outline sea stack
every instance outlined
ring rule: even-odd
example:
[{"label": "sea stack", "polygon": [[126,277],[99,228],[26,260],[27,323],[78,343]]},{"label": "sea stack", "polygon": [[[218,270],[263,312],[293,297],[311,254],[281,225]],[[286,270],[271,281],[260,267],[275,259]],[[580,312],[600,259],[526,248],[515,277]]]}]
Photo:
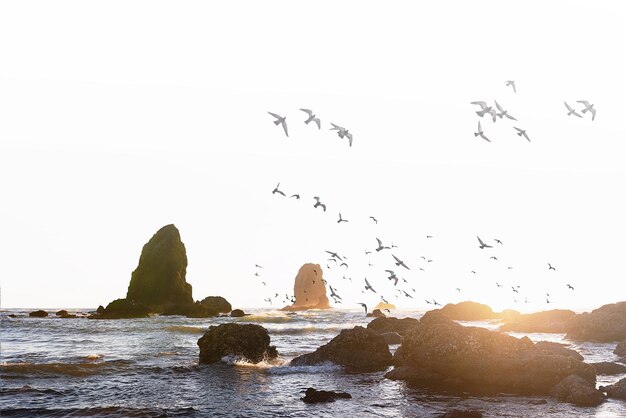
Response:
[{"label": "sea stack", "polygon": [[323,277],[323,273],[319,264],[306,263],[300,268],[295,279],[294,290],[295,302],[293,305],[283,308],[283,310],[296,310],[319,309],[330,309],[329,299],[326,295],[326,286]]}]

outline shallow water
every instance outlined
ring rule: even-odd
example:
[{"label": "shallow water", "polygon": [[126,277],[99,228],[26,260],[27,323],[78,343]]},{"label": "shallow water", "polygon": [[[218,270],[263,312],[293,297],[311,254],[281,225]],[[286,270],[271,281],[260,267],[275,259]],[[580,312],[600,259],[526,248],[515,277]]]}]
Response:
[{"label": "shallow water", "polygon": [[[543,399],[502,395],[484,397],[435,393],[383,378],[384,373],[351,374],[334,365],[292,367],[287,364],[292,357],[314,350],[334,337],[340,330],[369,322],[360,311],[307,312],[295,315],[269,310],[249,310],[254,315],[243,318],[192,319],[180,317],[156,317],[143,319],[109,320],[8,317],[10,313],[26,315],[26,311],[5,310],[1,312],[2,354],[0,369],[2,381],[0,403],[2,416],[118,416],[311,417],[433,417],[452,407],[479,409],[488,417],[626,417],[626,402],[610,400],[595,408],[582,408],[556,402],[547,397],[545,405],[531,405],[532,401]],[[197,341],[209,325],[227,322],[255,323],[266,327],[281,356],[275,364],[250,365],[235,359],[224,359],[221,364],[199,366]],[[556,334],[511,334],[517,337],[527,335],[534,341],[544,340],[568,343],[589,361],[615,361],[614,344],[573,343]],[[311,386],[319,389],[348,391],[354,398],[327,404],[308,405],[299,400],[303,390]],[[598,376],[599,385],[610,384],[625,376]],[[395,317],[421,317],[419,312],[394,312]],[[463,323],[495,329],[498,324],[491,322]]]}]

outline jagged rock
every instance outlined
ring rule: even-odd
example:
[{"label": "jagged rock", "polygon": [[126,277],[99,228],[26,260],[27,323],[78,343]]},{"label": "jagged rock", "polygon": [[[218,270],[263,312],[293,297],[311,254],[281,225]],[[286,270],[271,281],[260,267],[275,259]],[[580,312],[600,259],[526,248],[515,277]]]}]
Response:
[{"label": "jagged rock", "polygon": [[599,391],[605,392],[609,398],[614,398],[624,400],[626,400],[626,378],[623,378],[616,383],[612,385],[606,386],[601,386]]},{"label": "jagged rock", "polygon": [[[429,381],[418,378],[418,383],[453,389],[472,390],[476,388],[522,394],[546,394],[565,377],[576,373],[591,384],[595,384],[595,371],[593,367],[568,355],[562,355],[539,349],[526,337],[519,339],[483,328],[465,327],[431,310],[420,321],[420,325],[411,329],[406,333],[402,344],[395,353],[393,361],[395,367],[405,367],[417,369],[416,377],[424,374],[424,369],[433,375]],[[406,368],[404,374],[410,377],[411,373]],[[435,379],[438,374],[441,378]]]},{"label": "jagged rock", "polygon": [[93,319],[112,319],[135,318],[140,318],[147,317],[151,310],[145,305],[126,299],[117,299],[108,304],[104,311],[95,315],[89,317]]},{"label": "jagged rock", "polygon": [[319,264],[306,263],[300,268],[295,279],[294,288],[294,292],[295,300],[294,304],[283,308],[283,310],[330,309],[328,297],[326,295],[326,288],[323,277],[323,272]]},{"label": "jagged rock", "polygon": [[446,304],[443,308],[431,311],[436,312],[452,320],[471,321],[494,319],[498,319],[499,315],[494,312],[489,306],[471,301],[466,301],[456,304]]},{"label": "jagged rock", "polygon": [[99,305],[96,311],[97,314],[100,314],[104,312],[105,310],[105,308],[101,305]]},{"label": "jagged rock", "polygon": [[605,342],[622,341],[626,339],[626,302],[619,302],[617,303],[605,305],[588,313],[577,315],[568,320],[564,327],[567,334],[566,338],[574,340]]},{"label": "jagged rock", "polygon": [[234,309],[236,310],[232,310],[230,314],[231,317],[243,317],[247,315],[243,310],[239,309]]},{"label": "jagged rock", "polygon": [[559,355],[568,356],[580,361],[584,361],[584,357],[581,354],[574,350],[566,348],[563,344],[552,342],[540,341],[535,343],[535,347],[539,350]]},{"label": "jagged rock", "polygon": [[353,397],[349,393],[328,391],[321,390],[317,390],[313,388],[308,388],[305,392],[305,396],[300,399],[306,403],[311,403],[332,402],[338,399],[349,399]]},{"label": "jagged rock", "polygon": [[305,354],[295,358],[291,361],[291,365],[297,366],[306,365],[313,365],[328,361],[345,367],[350,370],[357,371],[374,371],[383,370],[391,364],[392,357],[389,351],[388,345],[384,338],[373,331],[358,326],[350,330],[343,330],[334,338],[328,343],[320,347],[313,353]]},{"label": "jagged rock", "polygon": [[597,375],[613,375],[622,374],[626,373],[626,366],[617,363],[611,362],[599,362],[595,363],[589,363],[595,368]]},{"label": "jagged rock", "polygon": [[197,343],[200,349],[199,360],[200,364],[207,364],[220,361],[222,357],[230,355],[242,357],[252,363],[258,363],[264,360],[269,360],[274,359],[279,355],[275,347],[270,345],[270,338],[266,329],[256,324],[245,324],[229,323],[216,326],[211,326],[207,332],[199,339]]},{"label": "jagged rock", "polygon": [[132,273],[126,299],[142,305],[148,306],[152,312],[163,312],[167,306],[174,305],[184,306],[193,304],[192,289],[191,285],[186,282],[186,275],[187,259],[185,246],[182,242],[178,229],[173,225],[167,225],[158,230],[154,235],[143,247],[137,268]]},{"label": "jagged rock", "polygon": [[216,311],[219,313],[227,313],[231,312],[232,308],[231,304],[224,298],[220,296],[209,296],[205,298],[200,302],[204,307]]},{"label": "jagged rock", "polygon": [[499,330],[506,332],[541,333],[565,333],[565,323],[577,314],[570,310],[556,310],[545,311],[528,314],[522,314],[502,325]]},{"label": "jagged rock", "polygon": [[48,313],[46,311],[42,310],[38,310],[36,311],[30,312],[29,315],[31,317],[47,317],[48,315]]},{"label": "jagged rock", "polygon": [[442,415],[440,415],[440,418],[481,418],[484,416],[481,412],[474,410],[465,410],[453,409],[448,411]]},{"label": "jagged rock", "polygon": [[400,319],[393,317],[386,318],[377,318],[371,321],[367,326],[367,328],[376,332],[380,334],[391,332],[395,332],[402,335],[410,329],[416,326],[419,326],[419,320],[412,318],[406,318]]},{"label": "jagged rock", "polygon": [[398,344],[402,343],[402,336],[399,334],[395,332],[388,332],[386,333],[381,333],[380,335],[384,338],[388,345],[389,344]]},{"label": "jagged rock", "polygon": [[374,309],[372,312],[367,314],[366,317],[383,318],[387,317],[386,316],[380,309]]},{"label": "jagged rock", "polygon": [[595,388],[595,384],[591,383],[579,376],[575,375],[570,375],[557,384],[551,391],[551,395],[555,397],[559,401],[571,403],[580,406],[594,406],[598,405],[604,401],[604,394]]},{"label": "jagged rock", "polygon": [[619,356],[626,356],[626,341],[618,343],[613,352],[615,354]]}]

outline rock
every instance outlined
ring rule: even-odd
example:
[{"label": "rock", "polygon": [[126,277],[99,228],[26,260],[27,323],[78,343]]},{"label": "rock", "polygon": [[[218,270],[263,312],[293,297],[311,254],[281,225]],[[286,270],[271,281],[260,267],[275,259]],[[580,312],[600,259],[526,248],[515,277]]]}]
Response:
[{"label": "rock", "polygon": [[381,300],[374,308],[374,309],[387,310],[393,310],[397,309],[395,305],[390,303],[386,303],[382,301]]},{"label": "rock", "polygon": [[626,378],[623,378],[616,383],[612,385],[600,387],[600,391],[605,392],[609,398],[613,398],[617,399],[626,400]]},{"label": "rock", "polygon": [[245,324],[229,323],[216,326],[211,326],[207,332],[199,339],[197,343],[200,349],[199,360],[200,364],[207,364],[220,361],[222,357],[230,355],[241,357],[252,363],[258,363],[264,360],[268,360],[275,359],[278,355],[276,348],[270,345],[270,338],[266,329],[256,324]]},{"label": "rock", "polygon": [[[431,310],[420,321],[420,325],[411,329],[405,334],[401,346],[396,350],[393,360],[394,366],[412,368],[416,369],[417,383],[433,386],[442,386],[447,389],[459,389],[471,391],[479,388],[492,391],[525,394],[548,394],[552,388],[567,376],[577,374],[593,385],[595,384],[595,371],[593,367],[568,355],[562,355],[538,348],[526,337],[520,339],[479,327],[465,327]],[[421,379],[426,370],[431,374],[430,380]],[[410,382],[411,373],[408,369],[404,369],[404,375],[409,377]]]},{"label": "rock", "polygon": [[604,394],[595,388],[595,384],[591,383],[579,376],[575,375],[570,375],[557,384],[551,391],[551,395],[555,397],[559,401],[571,403],[580,406],[594,406],[598,405],[604,401]]},{"label": "rock", "polygon": [[367,317],[382,318],[386,318],[386,315],[379,309],[375,309],[372,311],[373,312],[366,315]]},{"label": "rock", "polygon": [[104,312],[105,310],[105,308],[101,305],[99,305],[96,311],[96,313],[100,314]]},{"label": "rock", "polygon": [[203,306],[219,313],[227,313],[231,312],[232,308],[231,304],[224,298],[220,296],[209,296],[205,298],[200,302]]},{"label": "rock", "polygon": [[305,396],[300,399],[306,403],[334,402],[337,399],[349,399],[353,397],[349,393],[328,391],[321,390],[317,390],[313,388],[308,388],[305,392]]},{"label": "rock", "polygon": [[296,310],[319,309],[330,309],[329,299],[326,295],[326,287],[324,283],[323,274],[322,270],[319,264],[306,263],[300,268],[295,279],[294,288],[295,302],[294,304],[283,308],[283,310]]},{"label": "rock", "polygon": [[597,375],[613,375],[622,374],[626,373],[626,366],[617,363],[611,362],[599,362],[595,363],[589,363],[595,368]]},{"label": "rock", "polygon": [[151,310],[145,305],[126,299],[117,299],[108,304],[104,311],[97,315],[90,316],[90,318],[101,319],[111,319],[134,318],[140,318],[147,317]]},{"label": "rock", "polygon": [[481,412],[474,410],[465,410],[453,409],[448,411],[442,415],[440,415],[440,418],[481,418],[484,416]]},{"label": "rock", "polygon": [[60,310],[56,312],[56,315],[59,316],[68,315],[68,314],[67,310]]},{"label": "rock", "polygon": [[363,371],[363,372],[383,370],[391,364],[392,356],[389,350],[388,345],[384,338],[373,331],[358,326],[350,330],[343,330],[334,338],[328,343],[320,347],[313,353],[305,354],[295,358],[291,361],[291,365],[297,366],[306,365],[313,365],[328,361],[343,366],[352,371]]},{"label": "rock", "polygon": [[395,332],[388,332],[386,333],[381,333],[380,335],[384,338],[388,345],[389,344],[401,344],[402,342],[402,336],[399,334]]},{"label": "rock", "polygon": [[513,319],[508,321],[500,327],[499,331],[508,332],[539,333],[565,333],[565,322],[576,315],[572,310],[556,310],[545,311],[528,314],[521,314]]},{"label": "rock", "polygon": [[16,318],[18,316],[14,314],[9,314],[8,317],[12,318]]},{"label": "rock", "polygon": [[626,341],[625,341],[617,344],[616,348],[614,349],[613,353],[619,356],[626,356]]},{"label": "rock", "polygon": [[415,366],[398,366],[400,367],[395,367],[384,375],[384,377],[393,380],[401,380],[410,382],[414,384],[428,386],[432,386],[434,382],[435,386],[437,386],[445,380],[445,376],[434,372],[426,368]]},{"label": "rock", "polygon": [[377,318],[371,321],[367,326],[367,328],[381,334],[385,333],[394,332],[403,335],[407,331],[412,328],[419,325],[419,320],[412,318],[406,318],[400,319],[393,317],[389,317],[387,318]]},{"label": "rock", "polygon": [[552,342],[540,341],[534,344],[536,348],[542,351],[548,352],[559,355],[568,356],[580,361],[584,361],[584,357],[576,351],[571,349],[566,348],[563,344]]},{"label": "rock", "polygon": [[584,313],[571,318],[565,323],[566,338],[574,340],[605,342],[621,341],[626,340],[626,302],[619,302],[617,303],[605,305],[589,313]]},{"label": "rock", "polygon": [[239,309],[234,309],[236,310],[232,310],[230,314],[231,317],[243,317],[247,315],[243,310]]},{"label": "rock", "polygon": [[37,310],[29,313],[29,317],[47,317],[48,315],[49,314],[45,311],[41,310]]},{"label": "rock", "polygon": [[152,312],[161,312],[169,305],[179,305],[184,306],[193,304],[192,291],[191,285],[186,282],[186,275],[187,259],[185,246],[182,242],[178,229],[173,225],[167,225],[158,230],[154,236],[144,245],[137,267],[132,273],[126,299],[133,301],[138,304],[148,306]]},{"label": "rock", "polygon": [[471,321],[475,321],[493,319],[498,319],[499,315],[494,312],[489,306],[471,301],[465,301],[457,304],[447,304],[442,308],[434,311],[452,320]]}]

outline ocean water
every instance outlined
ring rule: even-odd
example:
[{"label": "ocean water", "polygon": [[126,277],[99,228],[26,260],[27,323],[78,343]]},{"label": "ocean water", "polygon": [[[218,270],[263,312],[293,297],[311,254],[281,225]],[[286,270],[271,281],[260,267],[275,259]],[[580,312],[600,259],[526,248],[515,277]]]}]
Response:
[{"label": "ocean water", "polygon": [[[332,364],[302,367],[289,367],[289,360],[298,355],[312,351],[334,337],[342,329],[367,324],[371,318],[365,318],[362,311],[312,311],[291,315],[279,311],[251,309],[252,317],[193,319],[181,317],[155,317],[143,319],[103,320],[45,318],[8,318],[9,314],[27,315],[28,311],[6,310],[1,311],[0,408],[2,416],[80,416],[143,417],[166,416],[228,417],[434,417],[451,408],[479,409],[487,417],[626,417],[626,402],[610,400],[597,407],[583,408],[557,402],[547,397],[528,398],[503,394],[482,397],[455,393],[437,393],[385,379],[384,372],[351,374]],[[226,357],[220,364],[199,365],[197,341],[208,326],[227,322],[256,323],[267,329],[281,356],[275,363],[252,365]],[[614,344],[575,343],[563,339],[563,335],[549,334],[515,334],[516,338],[527,335],[534,341],[543,340],[568,343],[589,361],[615,361]],[[349,392],[353,398],[326,404],[306,404],[300,400],[306,387]],[[599,385],[612,384],[626,375],[598,377]],[[496,328],[497,322],[465,322],[462,324]],[[394,312],[394,316],[420,318],[420,312]],[[539,399],[547,399],[547,404],[533,405]]]}]

